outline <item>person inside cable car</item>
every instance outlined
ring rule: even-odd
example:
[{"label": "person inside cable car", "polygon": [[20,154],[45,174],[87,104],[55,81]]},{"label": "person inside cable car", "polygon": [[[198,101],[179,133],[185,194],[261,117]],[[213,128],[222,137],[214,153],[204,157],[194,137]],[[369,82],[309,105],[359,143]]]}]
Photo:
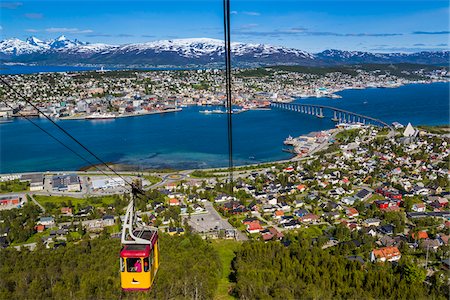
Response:
[{"label": "person inside cable car", "polygon": [[142,272],[141,260],[139,259],[138,258],[134,265],[134,268],[135,272]]},{"label": "person inside cable car", "polygon": [[145,259],[144,257],[144,272],[148,272],[149,268],[149,264],[148,260],[149,260],[147,256]]}]

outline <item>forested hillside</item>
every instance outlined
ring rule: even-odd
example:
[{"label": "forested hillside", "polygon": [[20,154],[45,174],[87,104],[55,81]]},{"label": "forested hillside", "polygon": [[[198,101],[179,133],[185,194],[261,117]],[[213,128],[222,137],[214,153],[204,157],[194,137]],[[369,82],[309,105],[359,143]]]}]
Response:
[{"label": "forested hillside", "polygon": [[[217,251],[210,242],[189,233],[181,237],[171,237],[164,234],[161,238],[161,263],[155,284],[150,293],[123,293],[120,288],[118,257],[121,241],[104,236],[94,240],[86,240],[53,250],[40,248],[34,251],[7,249],[0,250],[0,299],[209,299],[218,298],[222,299],[227,290],[226,278],[218,290],[218,284],[225,266],[221,264],[221,255],[228,251]],[[235,248],[233,242],[220,244],[219,248],[228,245],[238,251],[231,265],[230,281],[227,286],[231,294],[240,299],[442,299],[448,299],[448,285],[443,281],[442,270],[425,280],[424,269],[411,262],[411,257],[405,256],[396,267],[390,263],[384,264],[376,264],[355,262],[338,253],[322,249],[316,245],[314,240],[309,239],[302,235],[288,235],[284,242],[246,242]],[[232,257],[222,260],[222,263],[230,261]]]},{"label": "forested hillside", "polygon": [[32,252],[26,250],[18,251],[11,249],[0,250],[0,299],[138,299],[142,298],[159,299],[188,298],[211,299],[216,289],[221,272],[221,264],[216,251],[196,234],[184,237],[161,237],[161,263],[154,287],[150,293],[123,293],[120,288],[119,261],[120,241],[116,239],[101,238],[94,240],[87,240],[75,245],[70,245],[53,250],[47,249],[38,249]]},{"label": "forested hillside", "polygon": [[311,240],[298,236],[290,236],[290,243],[287,247],[281,243],[266,243],[262,242],[244,243],[238,252],[233,265],[237,282],[236,287],[236,296],[242,299],[265,299],[269,298],[284,299],[448,299],[448,286],[441,282],[439,272],[431,278],[430,287],[424,284],[425,274],[424,269],[412,264],[406,259],[401,260],[398,266],[394,266],[390,263],[382,264],[360,263],[349,259],[339,254],[332,254],[314,245]]}]

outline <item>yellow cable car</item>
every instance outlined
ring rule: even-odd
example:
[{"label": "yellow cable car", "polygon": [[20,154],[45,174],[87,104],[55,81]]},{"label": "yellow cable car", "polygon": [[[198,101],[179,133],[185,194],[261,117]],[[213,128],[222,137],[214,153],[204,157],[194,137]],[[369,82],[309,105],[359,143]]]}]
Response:
[{"label": "yellow cable car", "polygon": [[[148,291],[151,287],[155,278],[159,265],[158,233],[156,229],[145,226],[136,222],[134,211],[134,201],[132,200],[129,205],[125,217],[125,221],[123,225],[121,241],[123,246],[120,255],[120,262],[121,282],[122,290],[127,291]],[[135,225],[138,229],[134,229]]]}]

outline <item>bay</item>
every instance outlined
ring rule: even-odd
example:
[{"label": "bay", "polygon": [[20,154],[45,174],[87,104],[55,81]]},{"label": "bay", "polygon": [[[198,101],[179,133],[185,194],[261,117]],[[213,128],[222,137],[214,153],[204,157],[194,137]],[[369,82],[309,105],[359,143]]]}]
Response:
[{"label": "bay", "polygon": [[[182,112],[109,120],[74,120],[58,121],[59,124],[105,161],[110,162],[135,165],[144,169],[165,168],[185,169],[196,168],[223,167],[228,165],[227,126],[226,115],[218,114],[205,115],[198,112],[204,108],[195,106],[184,108]],[[296,99],[297,103],[323,104],[378,118],[388,123],[396,121],[405,124],[410,121],[413,125],[440,125],[449,123],[449,83],[435,83],[433,84],[413,84],[393,89],[346,90],[339,93],[343,99],[318,98]],[[282,152],[283,142],[288,135],[294,136],[331,128],[335,125],[329,117],[321,119],[311,116],[289,111],[272,109],[267,111],[252,111],[233,115],[234,158],[237,165],[286,159],[290,157],[289,153]],[[88,164],[56,142],[26,120],[19,118],[10,123],[0,124],[0,173],[57,170],[76,170]],[[93,163],[98,163],[77,145],[61,134],[48,121],[34,117],[35,122],[62,140]]]}]

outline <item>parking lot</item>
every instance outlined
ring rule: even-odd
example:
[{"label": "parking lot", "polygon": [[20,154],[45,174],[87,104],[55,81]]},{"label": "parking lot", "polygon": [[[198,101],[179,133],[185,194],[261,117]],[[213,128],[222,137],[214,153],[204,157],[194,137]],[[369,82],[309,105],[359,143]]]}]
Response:
[{"label": "parking lot", "polygon": [[214,208],[211,202],[204,202],[205,208],[207,212],[201,214],[191,215],[191,219],[188,222],[191,227],[197,232],[207,232],[212,230],[225,229],[234,229],[228,221],[222,218]]}]

